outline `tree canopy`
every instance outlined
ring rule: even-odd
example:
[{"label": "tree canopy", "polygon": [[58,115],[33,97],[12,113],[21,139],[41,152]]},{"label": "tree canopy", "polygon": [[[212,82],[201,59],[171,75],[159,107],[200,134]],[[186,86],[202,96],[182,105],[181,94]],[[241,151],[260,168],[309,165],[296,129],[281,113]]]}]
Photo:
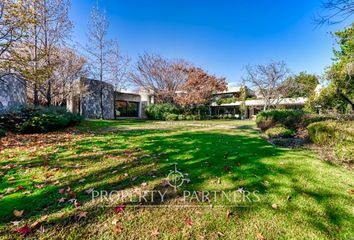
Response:
[{"label": "tree canopy", "polygon": [[286,88],[285,95],[283,96],[291,98],[304,97],[309,97],[314,91],[316,87],[319,83],[318,77],[317,76],[313,74],[309,74],[305,72],[301,72],[298,74],[290,77],[284,82],[283,87]]},{"label": "tree canopy", "polygon": [[338,49],[334,49],[334,64],[327,70],[326,74],[337,94],[341,97],[343,101],[350,105],[354,111],[354,22],[350,27],[346,28],[342,31],[339,31],[334,34],[337,39]]}]

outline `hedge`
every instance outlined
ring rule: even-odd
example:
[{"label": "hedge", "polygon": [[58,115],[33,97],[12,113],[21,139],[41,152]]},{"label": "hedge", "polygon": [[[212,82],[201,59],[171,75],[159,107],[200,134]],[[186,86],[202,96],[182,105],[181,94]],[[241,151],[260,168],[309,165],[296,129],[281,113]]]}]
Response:
[{"label": "hedge", "polygon": [[53,131],[58,130],[77,123],[81,121],[81,117],[79,115],[68,112],[64,107],[52,107],[30,106],[18,106],[3,110],[0,114],[0,127],[14,132],[23,133],[39,133]]},{"label": "hedge", "polygon": [[280,124],[292,130],[296,130],[301,122],[305,113],[301,110],[283,110],[273,109],[275,110],[270,110],[261,112],[257,115],[256,119],[256,123],[259,128],[263,131],[276,126],[276,125]]},{"label": "hedge", "polygon": [[181,111],[178,107],[172,104],[166,103],[164,104],[157,104],[149,105],[146,110],[146,113],[149,119],[156,120],[165,120],[165,117],[170,114],[179,114]]},{"label": "hedge", "polygon": [[268,129],[276,126],[277,125],[282,125],[289,129],[294,130],[301,128],[303,129],[312,123],[324,121],[329,120],[340,120],[347,121],[354,120],[354,115],[326,115],[310,114],[305,112],[301,110],[285,110],[276,109],[260,112],[257,116],[256,121],[257,125],[262,131],[266,131]]},{"label": "hedge", "polygon": [[169,121],[182,120],[198,120],[211,119],[211,116],[208,115],[208,107],[204,106],[200,106],[189,108],[185,108],[177,106],[173,104],[167,103],[163,103],[165,104],[154,104],[147,107],[146,112],[147,115],[149,119],[156,120],[165,120]]}]

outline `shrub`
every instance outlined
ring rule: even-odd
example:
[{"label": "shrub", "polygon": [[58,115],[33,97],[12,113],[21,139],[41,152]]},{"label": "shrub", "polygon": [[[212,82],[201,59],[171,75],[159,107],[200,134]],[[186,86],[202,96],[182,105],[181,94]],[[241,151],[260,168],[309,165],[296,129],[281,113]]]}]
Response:
[{"label": "shrub", "polygon": [[206,106],[197,106],[193,107],[189,107],[185,108],[184,109],[185,112],[190,114],[193,115],[197,115],[203,117],[209,113],[209,108]]},{"label": "shrub", "polygon": [[349,121],[345,122],[339,121],[324,121],[310,124],[307,128],[309,133],[310,139],[316,144],[322,146],[329,147],[333,150],[335,154],[338,159],[346,161],[354,161],[354,121]]},{"label": "shrub", "polygon": [[292,130],[296,130],[300,125],[303,117],[305,113],[301,110],[289,110],[285,109],[283,110],[277,109],[273,109],[275,110],[270,110],[261,112],[257,115],[256,122],[257,126],[263,131],[264,131],[279,124],[281,124],[288,128]]},{"label": "shrub", "polygon": [[168,121],[174,121],[178,120],[178,116],[180,115],[175,114],[171,113],[173,114],[168,114],[165,116],[165,120]]},{"label": "shrub", "polygon": [[354,142],[352,141],[344,141],[336,144],[334,148],[335,155],[341,160],[344,161],[353,162],[354,160]]},{"label": "shrub", "polygon": [[5,136],[6,135],[6,131],[4,129],[0,128],[0,138]]},{"label": "shrub", "polygon": [[337,120],[337,116],[331,115],[327,115],[309,114],[305,114],[303,118],[301,124],[301,126],[305,128],[306,127],[312,123],[324,121],[331,120]]},{"label": "shrub", "polygon": [[312,114],[307,114],[305,115],[304,116],[301,125],[301,126],[305,128],[306,127],[312,123],[318,122],[331,120],[348,121],[354,121],[354,115],[346,114],[329,115],[329,114],[324,115]]},{"label": "shrub", "polygon": [[186,115],[186,120],[195,120],[195,116],[193,115]]},{"label": "shrub", "polygon": [[185,120],[186,118],[186,116],[182,114],[181,114],[179,115],[178,116],[178,120]]},{"label": "shrub", "polygon": [[68,112],[65,108],[61,107],[53,107],[29,106],[18,106],[6,110],[1,113],[0,118],[0,124],[2,127],[11,131],[22,133],[34,133],[47,132],[56,130],[64,128],[68,126],[73,125],[81,121],[81,117],[79,115]]},{"label": "shrub", "polygon": [[318,122],[310,124],[307,128],[311,139],[314,143],[322,145],[323,144],[334,144],[342,141],[349,140],[354,141],[354,121],[343,122],[337,121],[324,121],[322,122]]},{"label": "shrub", "polygon": [[146,113],[149,119],[158,120],[164,120],[167,115],[170,114],[178,114],[180,113],[180,109],[176,106],[172,104],[166,103],[162,104],[157,104],[149,105],[146,110]]},{"label": "shrub", "polygon": [[270,128],[264,132],[270,138],[286,138],[294,136],[295,132],[292,130],[286,128],[282,126],[278,126],[276,127]]}]

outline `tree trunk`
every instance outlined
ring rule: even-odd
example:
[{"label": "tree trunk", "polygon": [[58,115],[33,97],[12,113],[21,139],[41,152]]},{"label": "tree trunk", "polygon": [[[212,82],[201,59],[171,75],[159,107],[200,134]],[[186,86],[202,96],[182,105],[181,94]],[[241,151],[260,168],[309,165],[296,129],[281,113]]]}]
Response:
[{"label": "tree trunk", "polygon": [[104,113],[103,108],[104,110],[103,103],[103,82],[101,79],[100,84],[100,101],[101,115],[101,119],[104,119]]},{"label": "tree trunk", "polygon": [[33,92],[34,97],[33,102],[34,105],[37,106],[39,105],[38,89],[37,83],[34,83]]},{"label": "tree trunk", "polygon": [[[39,93],[38,86],[38,75],[37,77],[38,71],[37,73],[38,67],[38,44],[37,26],[36,22],[33,27],[34,33],[34,87],[33,91],[34,97],[33,101],[35,106],[39,105],[39,100],[38,91]],[[34,7],[36,10],[36,2],[34,2]],[[35,19],[37,19],[36,15],[35,14]]]},{"label": "tree trunk", "polygon": [[104,119],[104,114],[103,97],[103,47],[104,47],[102,42],[101,41],[100,48],[100,60],[99,58],[100,64],[100,101],[101,115],[101,119]]},{"label": "tree trunk", "polygon": [[[44,0],[44,9],[45,7],[44,16],[44,41],[46,54],[48,66],[46,66],[50,68],[51,63],[50,58],[50,51],[48,41],[48,31],[47,12],[47,2],[48,1]],[[47,87],[46,98],[48,107],[51,106],[52,102],[52,87],[51,76],[47,76],[48,78],[47,83]]]},{"label": "tree trunk", "polygon": [[52,86],[51,84],[52,84],[50,79],[48,79],[47,84],[47,91],[46,95],[47,103],[48,107],[52,105],[52,99],[51,90]]}]

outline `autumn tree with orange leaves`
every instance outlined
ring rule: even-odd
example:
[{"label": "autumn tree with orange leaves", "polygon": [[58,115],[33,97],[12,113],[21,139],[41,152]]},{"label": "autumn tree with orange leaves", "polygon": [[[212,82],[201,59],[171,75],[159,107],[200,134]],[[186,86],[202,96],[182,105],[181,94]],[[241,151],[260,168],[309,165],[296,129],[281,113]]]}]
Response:
[{"label": "autumn tree with orange leaves", "polygon": [[209,74],[200,68],[193,67],[186,70],[188,74],[186,82],[181,86],[180,91],[177,92],[175,99],[176,103],[182,106],[187,107],[194,107],[208,104],[211,102],[213,94],[220,91],[225,91],[227,88],[227,84],[224,78],[219,78],[213,75]]}]

